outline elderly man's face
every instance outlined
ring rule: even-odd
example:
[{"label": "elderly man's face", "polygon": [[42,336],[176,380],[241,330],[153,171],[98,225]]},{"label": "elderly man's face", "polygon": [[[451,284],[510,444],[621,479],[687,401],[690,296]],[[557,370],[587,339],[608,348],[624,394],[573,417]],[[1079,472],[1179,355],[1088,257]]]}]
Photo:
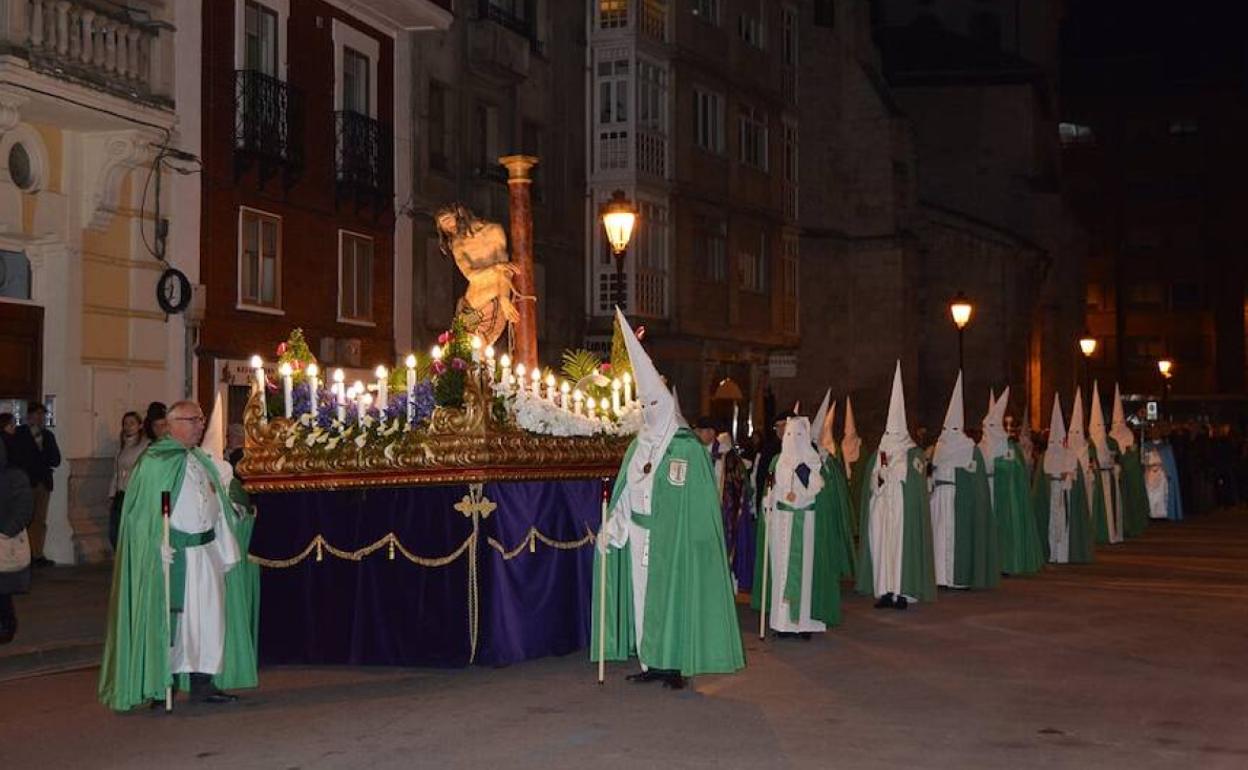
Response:
[{"label": "elderly man's face", "polygon": [[169,435],[175,440],[189,448],[197,446],[202,439],[205,431],[205,420],[202,411],[197,405],[193,407],[181,407],[170,412],[168,419]]}]

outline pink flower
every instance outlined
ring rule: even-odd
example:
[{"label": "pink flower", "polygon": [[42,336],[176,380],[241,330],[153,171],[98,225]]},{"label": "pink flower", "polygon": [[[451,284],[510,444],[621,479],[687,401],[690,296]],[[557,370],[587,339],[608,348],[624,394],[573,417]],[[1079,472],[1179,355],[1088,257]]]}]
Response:
[{"label": "pink flower", "polygon": [[280,357],[286,353],[288,346],[286,342],[282,342],[277,346],[276,351],[276,355]]},{"label": "pink flower", "polygon": [[600,368],[603,373],[609,373],[611,370],[611,364],[605,361]]},{"label": "pink flower", "polygon": [[440,360],[434,360],[431,366],[432,370],[435,375],[439,375],[443,374],[446,370],[446,366],[444,362]]},{"label": "pink flower", "polygon": [[454,357],[451,363],[452,368],[456,370],[461,371],[466,370],[468,364],[462,358]]},{"label": "pink flower", "polygon": [[451,340],[451,335],[449,331],[448,332],[444,332],[438,337],[438,341],[440,345],[445,345]]}]

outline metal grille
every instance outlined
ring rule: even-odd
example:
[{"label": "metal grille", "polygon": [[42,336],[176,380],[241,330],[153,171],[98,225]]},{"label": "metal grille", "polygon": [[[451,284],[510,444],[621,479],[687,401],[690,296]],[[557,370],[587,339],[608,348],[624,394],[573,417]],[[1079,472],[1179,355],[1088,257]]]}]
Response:
[{"label": "metal grille", "polygon": [[379,121],[353,111],[341,111],[336,113],[336,160],[335,167],[336,179],[339,185],[365,192],[383,193],[389,189],[390,157],[390,134]]},{"label": "metal grille", "polygon": [[301,144],[296,142],[300,100],[298,91],[279,79],[254,70],[236,70],[234,144],[237,152],[288,168],[299,168],[302,163]]}]

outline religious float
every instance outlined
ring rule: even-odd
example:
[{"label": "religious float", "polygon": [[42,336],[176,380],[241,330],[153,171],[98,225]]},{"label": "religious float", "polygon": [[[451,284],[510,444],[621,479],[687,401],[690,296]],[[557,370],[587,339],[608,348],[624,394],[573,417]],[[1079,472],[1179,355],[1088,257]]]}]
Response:
[{"label": "religious float", "polygon": [[[322,372],[297,329],[278,349],[278,376],[269,376],[259,355],[253,359],[255,379],[244,419],[245,449],[236,470],[258,511],[249,556],[261,568],[260,657],[265,664],[504,665],[535,657],[568,653],[588,645],[594,539],[602,517],[604,495],[641,420],[624,347],[617,339],[608,362],[587,351],[566,351],[559,368],[536,366],[536,339],[523,331],[536,298],[527,295],[523,260],[508,261],[502,229],[455,206],[437,214],[446,248],[470,282],[451,327],[428,354],[412,353],[394,367],[378,366],[374,381],[348,383],[342,371]],[[510,353],[496,354],[494,343],[510,327]]]}]

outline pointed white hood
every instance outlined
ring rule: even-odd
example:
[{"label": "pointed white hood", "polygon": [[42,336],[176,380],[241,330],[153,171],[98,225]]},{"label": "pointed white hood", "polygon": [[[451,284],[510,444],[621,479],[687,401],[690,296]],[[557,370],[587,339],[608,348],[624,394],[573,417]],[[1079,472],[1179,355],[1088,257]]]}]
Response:
[{"label": "pointed white hood", "polygon": [[1087,438],[1084,426],[1084,411],[1081,390],[1077,386],[1068,433],[1067,445],[1074,458],[1083,469],[1085,473],[1085,477],[1090,478],[1090,461]]},{"label": "pointed white hood", "polygon": [[637,387],[637,393],[642,409],[643,425],[635,440],[635,448],[626,473],[627,492],[632,512],[646,515],[651,512],[653,481],[659,470],[659,466],[679,426],[678,405],[624,316],[617,308],[617,316]]},{"label": "pointed white hood", "polygon": [[1008,448],[1008,436],[1004,427],[1004,415],[1008,405],[1010,390],[1008,385],[1003,391],[999,398],[994,399],[992,408],[985,417],[982,426],[982,437],[979,445],[985,461],[990,467],[996,458],[1003,456]]},{"label": "pointed white hood", "polygon": [[817,449],[822,453],[835,453],[834,449],[830,450],[823,445],[823,437],[822,433],[824,424],[827,418],[830,404],[830,399],[831,389],[828,388],[818,409],[810,422],[810,428],[811,438]]},{"label": "pointed white hood", "polygon": [[[820,471],[821,458],[811,442],[809,418],[795,415],[787,420],[781,451],[777,461],[773,494],[775,503],[783,502],[795,508],[805,508],[812,504],[817,493],[822,489],[823,481]],[[796,473],[797,468],[804,464],[809,470],[808,485],[803,485]]]},{"label": "pointed white hood", "polygon": [[680,404],[678,392],[674,384],[669,392],[671,393],[673,408],[678,427],[689,428],[689,424],[682,411]]},{"label": "pointed white hood", "polygon": [[829,456],[835,457],[838,453],[836,441],[834,437],[834,426],[836,410],[836,403],[832,402],[818,427],[819,433],[817,444],[818,448]]},{"label": "pointed white hood", "polygon": [[975,443],[964,433],[963,378],[959,371],[944,419],[943,429],[936,443],[932,460],[936,473],[943,480],[953,480],[955,469],[968,467],[974,458]]},{"label": "pointed white hood", "polygon": [[1090,410],[1090,415],[1088,431],[1088,436],[1092,444],[1096,449],[1098,465],[1103,468],[1113,466],[1108,445],[1108,437],[1099,395],[1099,386],[1094,380]]},{"label": "pointed white hood", "polygon": [[898,458],[904,465],[906,452],[916,445],[908,431],[901,368],[898,360],[895,370],[885,431],[879,445],[879,451],[888,455],[890,465],[894,463],[894,458]]},{"label": "pointed white hood", "polygon": [[846,401],[845,422],[844,431],[841,443],[842,456],[848,467],[857,461],[861,455],[862,440],[857,431],[850,397],[846,395]]},{"label": "pointed white hood", "polygon": [[1112,424],[1109,435],[1113,437],[1119,446],[1120,451],[1124,452],[1135,444],[1135,434],[1126,421],[1120,390],[1116,383],[1114,391],[1114,397],[1112,409]]},{"label": "pointed white hood", "polygon": [[1060,401],[1060,395],[1055,392],[1051,416],[1050,433],[1047,447],[1044,454],[1043,467],[1045,474],[1052,477],[1059,477],[1073,469],[1074,463],[1074,458],[1067,445],[1068,441]]}]

